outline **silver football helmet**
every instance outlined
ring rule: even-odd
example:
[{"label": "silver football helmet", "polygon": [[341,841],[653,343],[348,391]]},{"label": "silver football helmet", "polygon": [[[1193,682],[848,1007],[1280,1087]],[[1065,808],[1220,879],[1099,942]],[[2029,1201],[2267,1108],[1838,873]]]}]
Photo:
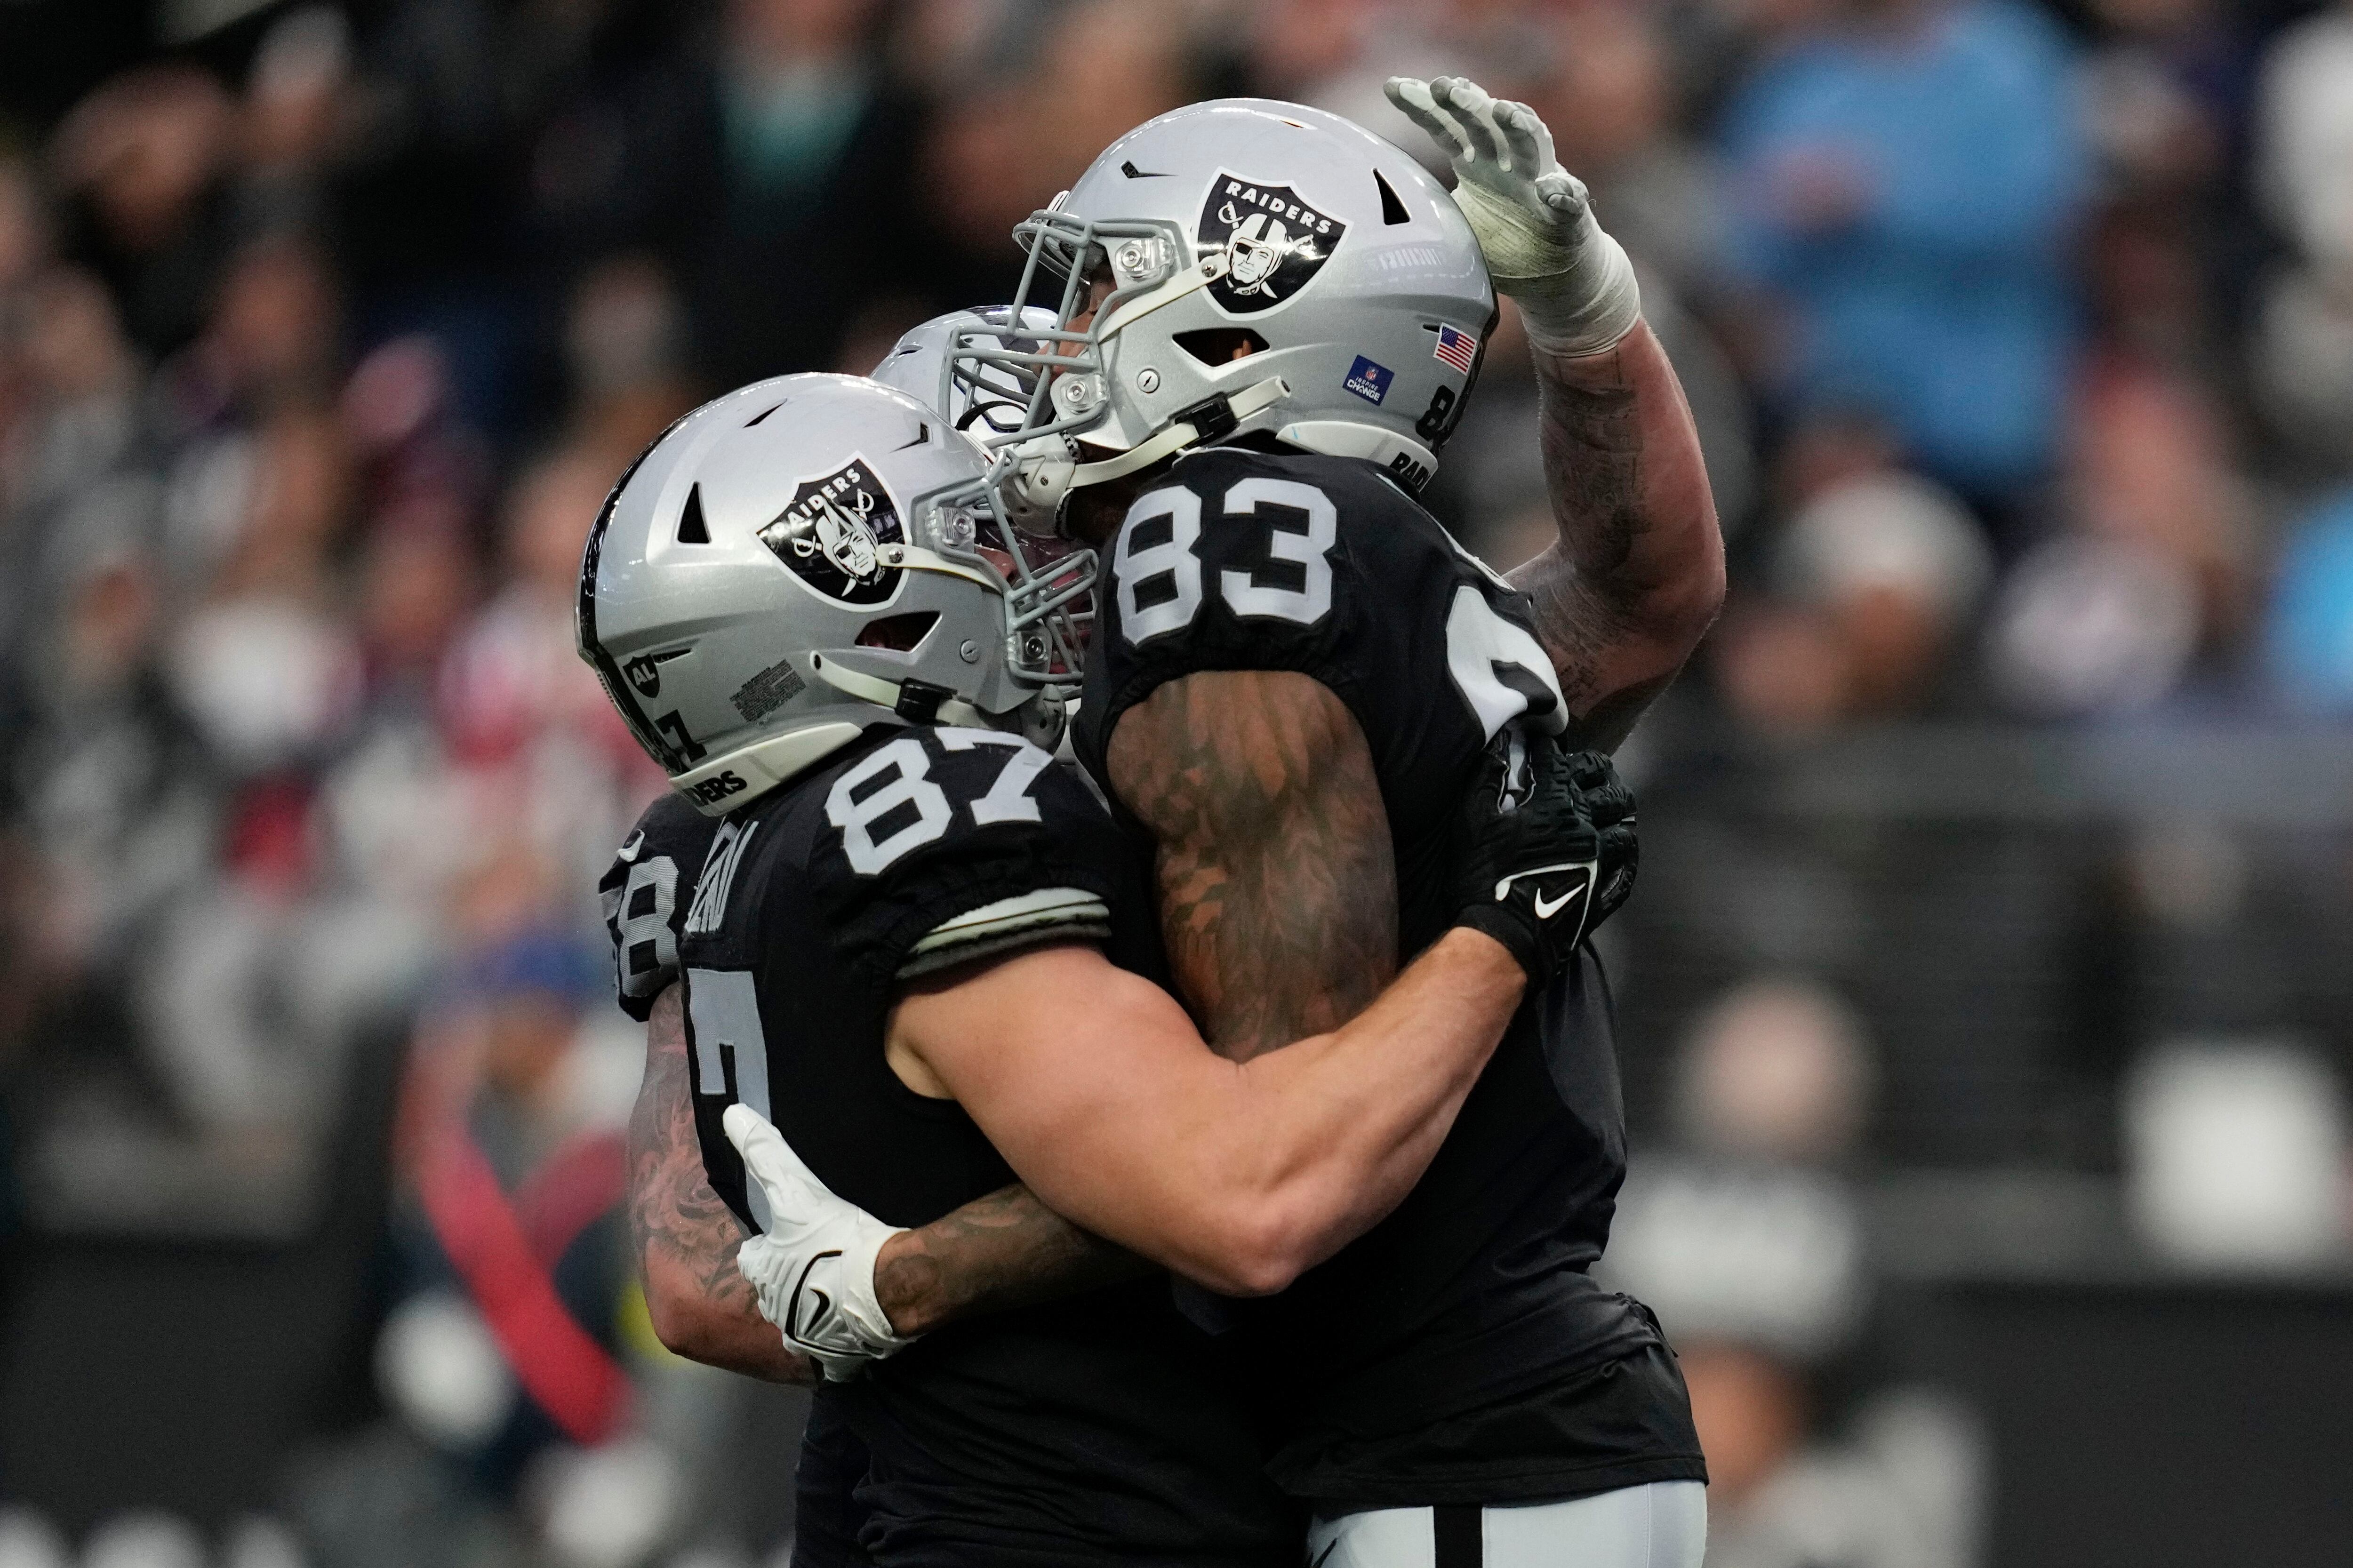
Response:
[{"label": "silver football helmet", "polygon": [[1019,508],[1145,468],[1177,449],[1261,430],[1294,447],[1378,462],[1413,489],[1427,481],[1468,394],[1496,314],[1495,298],[1473,234],[1446,190],[1407,153],[1343,118],[1304,106],[1261,100],[1219,100],[1166,113],[1115,142],[1056,203],[1016,229],[1029,254],[1019,300],[1060,283],[1052,326],[994,311],[950,334],[957,380],[1029,381],[1028,406],[1018,432],[991,430],[984,443],[1013,451],[1019,476],[1008,497]]},{"label": "silver football helmet", "polygon": [[718,816],[797,774],[877,723],[946,721],[1021,730],[1050,747],[1061,727],[1060,683],[1077,681],[1083,636],[1071,612],[1092,591],[1094,555],[1062,543],[1023,538],[1005,522],[983,453],[920,401],[861,377],[800,374],[755,383],[707,404],[676,422],[622,475],[592,529],[584,556],[577,616],[578,646],[642,745],[702,809]]},{"label": "silver football helmet", "polygon": [[1056,313],[1040,307],[994,306],[950,312],[909,330],[871,372],[873,378],[905,392],[941,413],[958,431],[997,449],[994,472],[1008,518],[1017,528],[1041,537],[1052,537],[1073,464],[1016,464],[1009,447],[1025,437],[1040,374],[1027,362],[1044,357],[1043,335],[1058,327]]},{"label": "silver football helmet", "polygon": [[977,340],[1026,355],[1040,352],[1039,334],[1059,326],[1053,311],[1033,306],[1017,312],[1008,305],[953,311],[909,330],[870,374],[876,380],[913,396],[944,416],[953,427],[976,440],[1021,433],[1035,387],[1036,372],[995,359],[984,360],[967,352]]}]

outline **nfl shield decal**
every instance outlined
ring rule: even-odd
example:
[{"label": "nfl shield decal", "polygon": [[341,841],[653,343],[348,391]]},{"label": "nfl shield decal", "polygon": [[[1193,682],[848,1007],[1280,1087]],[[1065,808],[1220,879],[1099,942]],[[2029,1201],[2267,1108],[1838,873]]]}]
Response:
[{"label": "nfl shield decal", "polygon": [[1302,201],[1291,187],[1257,183],[1221,172],[1209,187],[1198,225],[1197,239],[1204,258],[1222,254],[1224,272],[1207,286],[1213,299],[1229,312],[1242,315],[1262,312],[1289,300],[1316,275],[1344,236],[1347,226]]},{"label": "nfl shield decal", "polygon": [[903,528],[892,500],[862,458],[854,458],[846,466],[824,477],[802,481],[780,515],[759,531],[760,540],[807,584],[826,596],[851,604],[873,604],[888,600],[895,590],[902,568],[884,563],[881,547],[904,542]]}]

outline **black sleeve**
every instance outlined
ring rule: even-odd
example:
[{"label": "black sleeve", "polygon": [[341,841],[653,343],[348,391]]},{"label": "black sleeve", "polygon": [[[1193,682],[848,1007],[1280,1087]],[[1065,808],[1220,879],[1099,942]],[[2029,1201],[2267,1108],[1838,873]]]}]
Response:
[{"label": "black sleeve", "polygon": [[681,976],[678,944],[692,888],[720,825],[677,793],[667,791],[649,805],[598,883],[598,893],[612,949],[618,1005],[636,1021],[647,1021],[658,994]]},{"label": "black sleeve", "polygon": [[1092,792],[1072,771],[1018,737],[994,731],[942,727],[911,731],[866,754],[830,781],[810,863],[810,887],[825,913],[828,932],[845,968],[862,984],[884,992],[922,973],[1054,940],[1105,941],[1129,848]]}]

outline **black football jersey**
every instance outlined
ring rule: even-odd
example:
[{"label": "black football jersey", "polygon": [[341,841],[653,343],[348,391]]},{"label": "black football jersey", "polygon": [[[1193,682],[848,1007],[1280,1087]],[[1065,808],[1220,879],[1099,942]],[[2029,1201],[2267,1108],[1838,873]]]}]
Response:
[{"label": "black football jersey", "polygon": [[[647,806],[597,884],[606,927],[612,945],[617,1002],[628,1016],[644,1023],[660,993],[681,979],[678,946],[697,879],[723,825],[680,795],[666,791]],[[860,1568],[869,1561],[857,1543],[865,1516],[853,1499],[854,1487],[866,1471],[866,1449],[837,1409],[833,1384],[816,1387],[796,1470],[796,1562],[797,1568]]]},{"label": "black football jersey", "polygon": [[[818,770],[728,816],[717,827],[681,930],[697,1126],[712,1184],[749,1226],[762,1223],[765,1204],[721,1128],[724,1107],[739,1100],[767,1115],[830,1189],[894,1226],[920,1226],[1018,1179],[959,1105],[915,1094],[884,1060],[886,1015],[908,977],[1043,941],[1082,938],[1155,980],[1164,975],[1142,863],[1081,775],[1016,736],[980,729],[880,729]],[[1265,1447],[1216,1343],[1176,1311],[1165,1277],[944,1327],[828,1395],[867,1447],[861,1541],[878,1563],[1290,1563],[1301,1539],[1294,1510],[1264,1476]]]},{"label": "black football jersey", "polygon": [[[1650,1362],[1657,1329],[1640,1304],[1600,1289],[1587,1273],[1602,1251],[1624,1167],[1620,1096],[1607,985],[1589,948],[1567,975],[1524,1005],[1423,1179],[1394,1214],[1271,1302],[1244,1304],[1232,1316],[1285,1387],[1287,1431],[1273,1472],[1297,1496],[1344,1508],[1530,1500],[1702,1474],[1679,1383],[1588,1375],[1606,1361]],[[1105,751],[1121,715],[1162,683],[1203,669],[1289,669],[1313,676],[1348,705],[1369,743],[1395,843],[1402,960],[1437,937],[1451,919],[1442,860],[1448,831],[1485,742],[1508,721],[1560,729],[1566,708],[1523,596],[1465,550],[1373,464],[1356,459],[1218,447],[1187,456],[1131,508],[1107,558],[1075,749],[1108,789]],[[1598,1390],[1590,1421],[1560,1415],[1584,1387]]]},{"label": "black football jersey", "polygon": [[678,940],[693,885],[720,825],[675,792],[666,791],[647,806],[597,884],[607,932],[612,944],[617,1004],[632,1019],[646,1022],[660,992],[679,980]]}]

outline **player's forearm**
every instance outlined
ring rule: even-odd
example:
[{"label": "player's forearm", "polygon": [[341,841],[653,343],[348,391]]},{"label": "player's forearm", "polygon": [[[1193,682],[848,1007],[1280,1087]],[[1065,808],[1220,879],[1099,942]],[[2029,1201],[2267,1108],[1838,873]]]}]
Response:
[{"label": "player's forearm", "polygon": [[648,1025],[648,1069],[629,1124],[628,1205],[634,1254],[656,1335],[674,1354],[779,1383],[814,1383],[817,1371],[807,1360],[786,1349],[779,1331],[760,1315],[754,1292],[735,1265],[746,1232],[708,1184],[692,1116],[681,993],[674,984],[657,1000]]},{"label": "player's forearm", "polygon": [[1355,1021],[1239,1065],[1206,1055],[1176,1016],[1148,1025],[1107,1007],[1104,1016],[1131,1043],[1119,1070],[1049,1123],[1020,1126],[1024,1110],[1004,1096],[975,1115],[1045,1201],[1075,1220],[1213,1289],[1240,1296],[1274,1292],[1385,1215],[1420,1176],[1515,1008],[1525,987],[1524,971],[1501,945],[1474,931],[1443,937]]},{"label": "player's forearm", "polygon": [[1029,1188],[1017,1184],[974,1201],[929,1225],[901,1232],[884,1245],[875,1262],[875,1293],[895,1332],[907,1336],[927,1332],[955,1321],[1092,1289],[1146,1272],[1153,1267],[1132,1253],[1079,1227],[1050,1210]]},{"label": "player's forearm", "polygon": [[1534,602],[1540,638],[1552,656],[1583,744],[1614,749],[1651,699],[1670,681],[1715,617],[1724,597],[1725,574],[1722,541],[1694,423],[1672,367],[1648,323],[1640,321],[1616,346],[1599,353],[1573,357],[1537,353],[1541,446],[1559,538],[1511,576]]},{"label": "player's forearm", "polygon": [[1250,1113],[1237,1119],[1224,1158],[1234,1175],[1227,1203],[1252,1217],[1259,1276],[1248,1282],[1271,1290],[1331,1255],[1393,1210],[1425,1172],[1524,995],[1524,969],[1501,944],[1476,931],[1457,929],[1440,939],[1366,1010],[1332,1035],[1255,1059],[1241,1068]]}]

